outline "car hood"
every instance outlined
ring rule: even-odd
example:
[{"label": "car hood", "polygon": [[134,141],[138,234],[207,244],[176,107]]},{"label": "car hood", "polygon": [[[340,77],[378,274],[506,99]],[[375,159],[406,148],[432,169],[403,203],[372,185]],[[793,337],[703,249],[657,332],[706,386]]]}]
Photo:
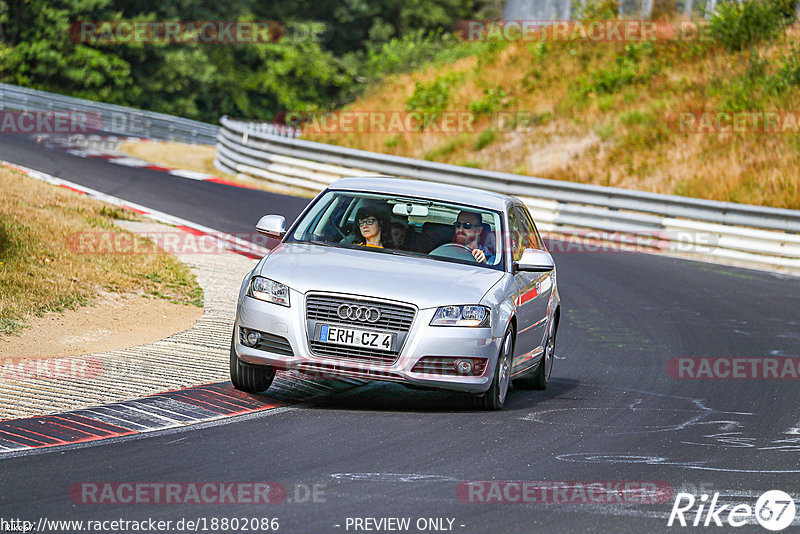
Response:
[{"label": "car hood", "polygon": [[265,258],[256,274],[272,279],[302,293],[313,291],[323,291],[381,298],[413,303],[420,309],[451,304],[479,303],[486,292],[504,276],[504,272],[481,267],[354,249],[346,249],[317,245],[285,243],[279,245]]}]

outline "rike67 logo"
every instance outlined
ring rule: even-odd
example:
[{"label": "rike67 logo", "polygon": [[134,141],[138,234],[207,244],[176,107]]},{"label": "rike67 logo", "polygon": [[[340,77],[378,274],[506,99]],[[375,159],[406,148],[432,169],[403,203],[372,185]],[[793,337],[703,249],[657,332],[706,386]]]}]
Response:
[{"label": "rike67 logo", "polygon": [[794,501],[790,495],[780,490],[770,490],[761,495],[753,508],[748,504],[718,504],[719,493],[715,493],[709,501],[709,495],[703,493],[699,499],[688,493],[677,493],[669,518],[667,526],[696,527],[700,526],[707,527],[712,525],[719,526],[740,527],[746,524],[756,522],[770,531],[780,531],[792,524],[796,514],[796,509]]}]

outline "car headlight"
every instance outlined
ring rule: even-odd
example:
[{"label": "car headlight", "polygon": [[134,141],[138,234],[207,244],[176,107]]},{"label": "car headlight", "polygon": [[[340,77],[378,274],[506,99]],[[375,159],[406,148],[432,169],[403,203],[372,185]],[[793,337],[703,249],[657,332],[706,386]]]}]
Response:
[{"label": "car headlight", "polygon": [[488,327],[490,324],[490,311],[488,307],[476,305],[462,305],[458,306],[446,306],[438,308],[430,324],[432,326],[451,326],[474,327]]},{"label": "car headlight", "polygon": [[288,286],[260,276],[254,276],[251,280],[248,292],[248,296],[261,300],[289,307],[290,305],[289,294],[289,290]]}]

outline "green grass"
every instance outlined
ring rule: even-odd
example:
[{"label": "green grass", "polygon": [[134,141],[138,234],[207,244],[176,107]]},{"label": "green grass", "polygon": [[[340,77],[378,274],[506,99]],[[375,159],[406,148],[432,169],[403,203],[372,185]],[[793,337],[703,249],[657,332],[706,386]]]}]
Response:
[{"label": "green grass", "polygon": [[21,322],[12,319],[6,318],[0,318],[0,335],[4,335],[17,334],[25,325]]},{"label": "green grass", "polygon": [[606,141],[610,140],[614,135],[616,131],[616,127],[613,120],[611,120],[594,126],[594,131],[601,140]]},{"label": "green grass", "polygon": [[476,150],[480,150],[484,148],[496,140],[496,132],[492,129],[488,129],[480,133],[475,143],[474,148]]},{"label": "green grass", "polygon": [[416,82],[414,90],[412,94],[406,101],[406,110],[411,111],[441,112],[446,109],[450,101],[450,93],[459,83],[463,79],[463,75],[456,73],[449,74],[440,76],[429,82]]},{"label": "green grass", "polygon": [[474,168],[479,169],[483,168],[483,164],[481,162],[474,160],[467,160],[460,162],[459,165],[466,167]]},{"label": "green grass", "polygon": [[483,97],[475,101],[470,104],[470,111],[477,115],[484,114],[489,114],[499,110],[508,104],[506,91],[499,87],[485,88]]},{"label": "green grass", "polygon": [[458,147],[458,144],[456,140],[453,140],[441,146],[437,147],[432,150],[425,153],[424,158],[429,161],[434,161],[445,157],[455,152]]}]

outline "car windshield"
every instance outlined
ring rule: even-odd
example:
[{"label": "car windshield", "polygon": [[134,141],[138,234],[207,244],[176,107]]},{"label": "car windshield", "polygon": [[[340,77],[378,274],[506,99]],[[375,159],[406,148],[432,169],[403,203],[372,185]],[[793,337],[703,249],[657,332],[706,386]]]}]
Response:
[{"label": "car windshield", "polygon": [[502,230],[502,218],[498,212],[476,207],[455,204],[442,201],[393,195],[345,191],[329,191],[318,199],[296,224],[287,237],[286,242],[311,243],[344,248],[355,248],[383,253],[423,257],[441,261],[478,265],[498,270],[504,270],[503,255],[500,249]]}]

